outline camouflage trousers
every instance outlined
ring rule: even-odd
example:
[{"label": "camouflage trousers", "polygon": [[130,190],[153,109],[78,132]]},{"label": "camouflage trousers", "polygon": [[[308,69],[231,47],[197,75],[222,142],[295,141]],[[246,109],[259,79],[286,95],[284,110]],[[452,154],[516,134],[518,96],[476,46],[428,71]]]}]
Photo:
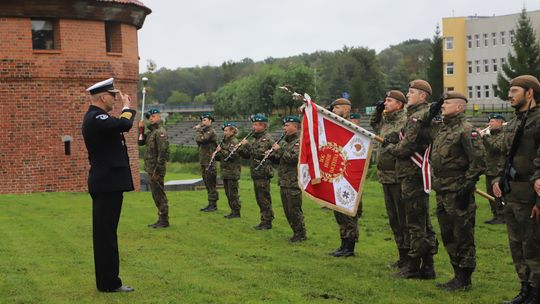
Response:
[{"label": "camouflage trousers", "polygon": [[281,187],[280,190],[281,199],[283,207],[287,220],[295,235],[300,235],[305,236],[305,231],[304,218],[302,208],[302,191],[297,188],[293,188]]},{"label": "camouflage trousers", "polygon": [[530,218],[532,208],[532,204],[527,204],[511,202],[506,201],[505,212],[504,212],[508,235],[510,249],[514,265],[519,278],[523,282],[528,282],[536,288],[540,288],[540,225]]},{"label": "camouflage trousers", "polygon": [[274,214],[272,208],[272,204],[270,190],[270,179],[253,179],[256,200],[260,210],[260,217],[261,223],[267,224],[271,224],[274,218]]},{"label": "camouflage trousers", "polygon": [[[499,206],[496,205],[498,204],[490,204],[491,211],[494,217],[498,217],[503,218],[504,216],[504,207],[503,205]],[[495,176],[490,176],[486,175],[485,177],[487,193],[492,196],[494,196],[492,188],[492,181],[497,177]]]},{"label": "camouflage trousers", "polygon": [[240,214],[241,204],[240,204],[238,191],[239,187],[238,179],[223,179],[224,185],[225,194],[226,194],[231,211],[231,213],[236,214]]},{"label": "camouflage trousers", "polygon": [[402,202],[405,208],[407,229],[410,240],[410,249],[408,255],[413,258],[421,257],[428,254],[435,255],[438,250],[438,244],[436,235],[431,224],[429,212],[429,195],[424,192],[423,187],[422,176],[418,173],[417,175],[407,176],[402,179],[401,184]]},{"label": "camouflage trousers", "polygon": [[166,194],[164,190],[164,176],[158,176],[157,180],[150,178],[150,187],[153,199],[156,206],[158,210],[158,214],[160,218],[168,220],[168,200]]},{"label": "camouflage trousers", "polygon": [[405,209],[404,205],[401,199],[401,184],[382,184],[383,188],[385,204],[390,227],[393,233],[396,244],[398,249],[403,249],[408,250],[410,247],[410,239],[407,231],[407,227]]},{"label": "camouflage trousers", "polygon": [[437,217],[439,222],[441,233],[441,237],[446,250],[450,258],[452,265],[462,268],[476,268],[476,255],[474,234],[476,209],[474,194],[471,195],[466,209],[462,210],[456,207],[456,192],[436,194],[437,204]]},{"label": "camouflage trousers", "polygon": [[215,165],[211,167],[208,171],[206,169],[207,165],[201,165],[201,172],[204,183],[207,190],[208,195],[208,199],[209,205],[213,205],[216,206],[216,203],[219,198],[219,196],[216,188],[217,182],[217,174]]},{"label": "camouflage trousers", "polygon": [[361,210],[362,202],[361,200],[357,212],[355,216],[350,216],[334,210],[334,214],[337,224],[338,222],[340,233],[340,238],[343,239],[353,240],[357,242],[359,238],[359,234],[358,219],[361,214]]}]

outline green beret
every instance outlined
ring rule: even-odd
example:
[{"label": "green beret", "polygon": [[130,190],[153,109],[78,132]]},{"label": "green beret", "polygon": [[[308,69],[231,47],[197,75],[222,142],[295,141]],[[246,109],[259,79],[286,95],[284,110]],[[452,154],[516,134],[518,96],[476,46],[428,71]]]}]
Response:
[{"label": "green beret", "polygon": [[466,97],[462,94],[458,92],[454,91],[448,91],[443,94],[443,100],[454,99],[461,99],[468,103],[468,101]]},{"label": "green beret", "polygon": [[268,118],[265,115],[261,114],[253,114],[255,115],[251,115],[250,120],[252,122],[268,122]]},{"label": "green beret", "polygon": [[300,123],[301,122],[299,117],[297,116],[292,115],[284,117],[282,121],[283,121],[283,124],[290,122]]},{"label": "green beret", "polygon": [[356,113],[351,113],[349,117],[351,119],[360,119],[360,114]]},{"label": "green beret", "polygon": [[492,119],[497,119],[501,120],[506,121],[505,117],[502,115],[497,113],[493,113],[488,115],[488,121]]},{"label": "green beret", "polygon": [[391,90],[386,93],[386,96],[397,100],[403,103],[406,103],[407,101],[406,97],[405,96],[401,91],[397,90]]},{"label": "green beret", "polygon": [[411,81],[409,84],[409,88],[412,88],[421,90],[429,94],[430,95],[432,95],[432,89],[430,85],[427,81],[419,79],[418,79]]},{"label": "green beret", "polygon": [[150,118],[151,115],[160,113],[160,110],[156,108],[153,108],[149,110],[145,115],[145,116],[147,119]]},{"label": "green beret", "polygon": [[340,98],[336,99],[336,100],[332,102],[331,107],[333,107],[337,105],[347,105],[351,106],[351,102],[348,99],[344,98]]},{"label": "green beret", "polygon": [[517,86],[525,88],[530,88],[534,90],[536,92],[540,93],[540,84],[537,78],[533,76],[529,75],[522,75],[515,78],[510,81],[510,86]]},{"label": "green beret", "polygon": [[201,119],[199,120],[204,120],[202,119],[207,118],[213,121],[215,121],[214,116],[213,118],[212,113],[208,112],[204,113],[202,113],[199,118]]},{"label": "green beret", "polygon": [[236,128],[237,126],[235,122],[230,122],[226,121],[223,123],[222,130],[223,130],[227,127],[231,127]]}]

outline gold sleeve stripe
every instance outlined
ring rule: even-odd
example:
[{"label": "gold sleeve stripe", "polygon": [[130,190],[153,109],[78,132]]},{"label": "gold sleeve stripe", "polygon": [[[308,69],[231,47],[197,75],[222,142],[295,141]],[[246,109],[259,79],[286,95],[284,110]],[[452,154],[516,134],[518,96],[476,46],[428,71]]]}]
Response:
[{"label": "gold sleeve stripe", "polygon": [[133,114],[130,112],[125,112],[121,114],[120,117],[120,118],[131,119],[131,118]]}]

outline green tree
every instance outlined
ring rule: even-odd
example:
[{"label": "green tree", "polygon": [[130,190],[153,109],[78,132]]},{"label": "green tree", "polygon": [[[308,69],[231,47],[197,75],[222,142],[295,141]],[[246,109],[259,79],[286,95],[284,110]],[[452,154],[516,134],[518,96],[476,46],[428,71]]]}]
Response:
[{"label": "green tree", "polygon": [[194,97],[193,102],[198,103],[205,103],[207,100],[206,94],[204,93],[202,93]]},{"label": "green tree", "polygon": [[507,60],[502,66],[502,72],[499,72],[497,76],[497,86],[495,93],[500,99],[506,99],[508,94],[509,86],[509,80],[520,75],[528,74],[540,78],[540,48],[533,28],[529,17],[528,17],[525,8],[520,15],[512,44],[513,50],[515,52],[508,54]]},{"label": "green tree", "polygon": [[442,38],[441,38],[439,25],[437,25],[435,33],[431,42],[431,57],[429,61],[429,65],[427,68],[427,80],[430,84],[432,88],[433,94],[432,93],[433,98],[438,98],[442,95],[443,91],[443,65]]},{"label": "green tree", "polygon": [[177,91],[173,91],[171,95],[169,97],[166,102],[168,104],[176,104],[189,103],[192,101],[191,96],[183,92]]}]

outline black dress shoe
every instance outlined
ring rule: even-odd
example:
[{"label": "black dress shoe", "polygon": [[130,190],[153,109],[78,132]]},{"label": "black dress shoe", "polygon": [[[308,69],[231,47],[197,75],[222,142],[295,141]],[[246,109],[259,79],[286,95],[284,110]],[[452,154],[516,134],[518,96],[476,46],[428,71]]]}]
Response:
[{"label": "black dress shoe", "polygon": [[118,288],[111,291],[109,292],[131,292],[135,290],[134,288],[124,285],[123,285]]}]

